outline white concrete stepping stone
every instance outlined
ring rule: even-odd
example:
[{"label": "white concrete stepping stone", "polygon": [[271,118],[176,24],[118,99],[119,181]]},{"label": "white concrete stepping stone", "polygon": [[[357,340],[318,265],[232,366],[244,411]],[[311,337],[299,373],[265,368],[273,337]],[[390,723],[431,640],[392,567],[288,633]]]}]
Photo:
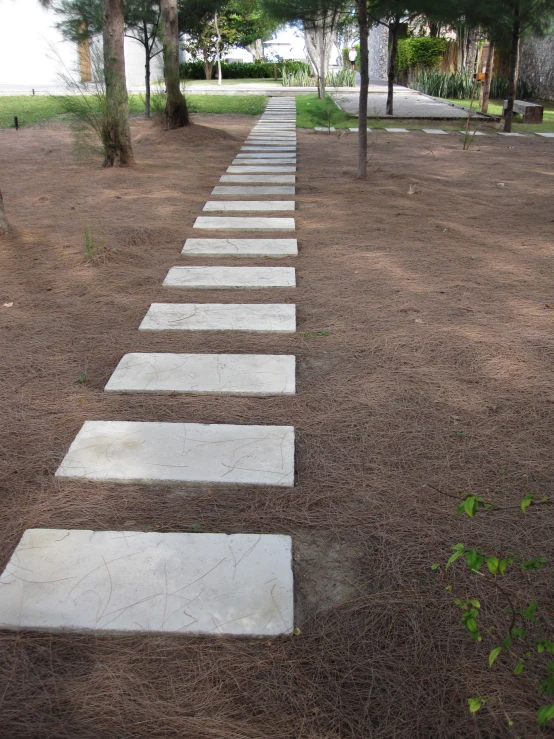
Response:
[{"label": "white concrete stepping stone", "polygon": [[536,135],[547,138],[554,138],[554,133],[552,132],[536,132],[535,131]]},{"label": "white concrete stepping stone", "polygon": [[263,145],[246,145],[241,148],[241,152],[258,152],[262,153],[269,152],[296,152],[296,146],[283,145],[279,146],[271,145]]},{"label": "white concrete stepping stone", "polygon": [[195,354],[131,353],[123,357],[105,387],[105,392],[128,393],[142,392],[243,395],[252,396],[295,395],[295,357],[286,355]]},{"label": "white concrete stepping stone", "polygon": [[440,129],[422,129],[422,131],[428,134],[444,135],[448,134],[448,132],[444,130]]},{"label": "white concrete stepping stone", "polygon": [[524,137],[527,135],[522,133],[514,132],[498,132],[498,135],[510,137]]},{"label": "white concrete stepping stone", "polygon": [[295,154],[291,153],[283,152],[265,152],[261,151],[257,152],[244,152],[240,151],[236,156],[237,159],[251,160],[262,159],[274,159],[279,160],[285,157],[291,157],[295,159]]},{"label": "white concrete stepping stone", "polygon": [[209,239],[191,238],[186,240],[185,244],[182,250],[182,255],[195,256],[225,256],[248,257],[275,257],[294,256],[298,255],[297,239]]},{"label": "white concrete stepping stone", "polygon": [[294,480],[294,428],[289,426],[268,426],[115,421],[85,421],[56,473],[57,477],[113,482],[144,483],[176,482],[197,484],[258,485],[272,485],[282,487],[292,487]]},{"label": "white concrete stepping stone", "polygon": [[177,266],[170,269],[163,283],[164,286],[170,286],[207,289],[216,288],[259,288],[282,287],[295,287],[295,267],[235,267],[219,266],[209,267]]},{"label": "white concrete stepping stone", "polygon": [[152,634],[229,635],[247,637],[265,637],[291,633],[294,627],[293,604],[292,543],[290,537],[281,535],[200,533],[178,533],[52,529],[26,529],[0,579],[0,628],[13,631],[26,630],[46,632],[112,634]]},{"label": "white concrete stepping stone", "polygon": [[336,127],[330,127],[316,126],[315,128],[314,126],[314,131],[321,132],[327,132],[331,131],[332,132],[336,131]]},{"label": "white concrete stepping stone", "polygon": [[198,217],[192,228],[212,230],[219,230],[223,229],[234,230],[295,230],[295,218],[236,217],[209,217]]},{"label": "white concrete stepping stone", "polygon": [[227,168],[226,172],[230,174],[245,174],[268,173],[277,173],[281,174],[288,173],[292,173],[296,172],[296,167],[292,165],[254,165],[234,166],[232,165]]},{"label": "white concrete stepping stone", "polygon": [[268,175],[258,174],[246,175],[228,174],[221,176],[219,182],[224,183],[249,184],[285,184],[294,185],[296,180],[295,175]]},{"label": "white concrete stepping stone", "polygon": [[278,136],[267,136],[263,134],[257,134],[249,137],[244,141],[247,143],[266,143],[272,145],[280,144],[284,145],[286,144],[291,145],[296,144],[296,137],[294,136],[287,137],[282,135]]},{"label": "white concrete stepping stone", "polygon": [[203,211],[295,211],[295,202],[290,200],[272,201],[248,201],[208,201],[204,206]]},{"label": "white concrete stepping stone", "polygon": [[[470,129],[467,133],[472,136],[474,135],[479,136],[486,136],[489,134],[486,134],[480,131],[474,131]],[[461,130],[458,132],[465,135],[466,133],[466,131],[465,130]]]},{"label": "white concrete stepping stone", "polygon": [[296,329],[296,306],[291,304],[190,304],[152,303],[138,330],[153,330],[236,331],[276,333],[294,333]]},{"label": "white concrete stepping stone", "polygon": [[[348,131],[353,132],[359,132],[359,128],[357,127],[352,127],[348,129],[350,130]],[[371,132],[373,130],[370,128],[366,128],[367,132]]]},{"label": "white concrete stepping stone", "polygon": [[392,127],[394,128],[386,128],[384,129],[388,132],[397,133],[408,133],[409,131],[408,129],[402,128],[396,128]]},{"label": "white concrete stepping stone", "polygon": [[266,195],[295,195],[295,186],[254,186],[216,186],[212,191],[212,195],[232,195],[236,196],[243,195],[257,195],[261,196]]},{"label": "white concrete stepping stone", "polygon": [[286,157],[282,156],[275,159],[253,159],[255,160],[234,159],[232,163],[233,166],[237,166],[254,165],[258,166],[275,165],[296,165],[297,162],[296,157]]}]

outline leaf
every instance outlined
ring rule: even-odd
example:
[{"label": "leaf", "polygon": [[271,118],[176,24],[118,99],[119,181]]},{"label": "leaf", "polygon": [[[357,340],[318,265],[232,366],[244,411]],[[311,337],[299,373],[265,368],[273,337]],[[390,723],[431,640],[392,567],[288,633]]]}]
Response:
[{"label": "leaf", "polygon": [[522,510],[524,514],[534,500],[536,496],[532,494],[528,494],[521,500],[520,505],[521,510]]},{"label": "leaf", "polygon": [[86,382],[87,378],[87,373],[82,373],[76,381],[75,385],[76,384],[83,384]]},{"label": "leaf", "polygon": [[537,723],[540,725],[544,725],[554,717],[554,705],[545,705],[541,706],[537,714]]},{"label": "leaf", "polygon": [[431,568],[433,571],[439,568],[440,566],[440,564],[438,563],[433,563],[431,566]]},{"label": "leaf", "polygon": [[524,663],[522,662],[520,662],[515,666],[514,671],[514,675],[520,675],[524,668]]},{"label": "leaf", "polygon": [[475,608],[479,609],[480,607],[480,603],[478,600],[474,599],[472,600],[470,600],[469,603],[473,605]]},{"label": "leaf", "polygon": [[532,601],[527,608],[520,611],[519,613],[525,618],[532,621],[536,621],[536,617],[535,615],[538,605],[538,601]]},{"label": "leaf", "polygon": [[489,663],[489,667],[492,667],[492,665],[502,650],[502,646],[499,646],[494,649],[490,652],[488,661]]},{"label": "leaf", "polygon": [[296,637],[297,636],[301,635],[302,632],[300,628],[299,627],[295,627],[293,633]]},{"label": "leaf", "polygon": [[505,558],[507,559],[501,559],[499,562],[498,567],[498,571],[502,577],[505,573],[506,569],[508,565],[512,563],[512,560]]},{"label": "leaf", "polygon": [[463,550],[457,550],[451,556],[448,560],[446,564],[445,570],[447,571],[450,565],[453,563],[463,555]]},{"label": "leaf", "polygon": [[490,573],[493,575],[496,575],[499,565],[499,559],[491,556],[492,557],[487,557],[486,563]]},{"label": "leaf", "polygon": [[474,697],[472,698],[468,698],[468,702],[469,708],[470,713],[474,713],[478,711],[485,703],[485,699],[478,697]]}]

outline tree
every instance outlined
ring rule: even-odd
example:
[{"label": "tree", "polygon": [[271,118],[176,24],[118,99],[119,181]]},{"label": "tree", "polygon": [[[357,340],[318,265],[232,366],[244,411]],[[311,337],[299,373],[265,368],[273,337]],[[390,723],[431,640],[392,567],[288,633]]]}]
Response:
[{"label": "tree", "polygon": [[9,224],[5,215],[2,193],[0,190],[0,236],[9,232],[10,228]]},{"label": "tree", "polygon": [[369,61],[368,46],[369,26],[366,0],[357,0],[360,48],[360,78],[358,141],[358,165],[357,174],[358,178],[366,179],[367,165],[367,118],[368,98],[369,76]]},{"label": "tree", "polygon": [[165,118],[168,129],[175,129],[188,125],[189,121],[188,111],[185,99],[180,88],[179,61],[179,33],[177,0],[160,0],[162,27],[164,74],[167,96],[165,110]]},{"label": "tree", "polygon": [[103,0],[103,46],[104,72],[106,91],[106,129],[104,138],[105,144],[105,157],[104,166],[113,166],[117,159],[122,167],[135,164],[132,150],[128,111],[128,98],[125,74],[124,43],[124,7],[123,0]]}]

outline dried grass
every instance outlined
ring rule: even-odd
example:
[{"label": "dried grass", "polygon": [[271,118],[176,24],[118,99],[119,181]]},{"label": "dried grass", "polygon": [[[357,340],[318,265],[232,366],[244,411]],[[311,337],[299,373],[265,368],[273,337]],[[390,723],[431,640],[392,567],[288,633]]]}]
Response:
[{"label": "dried grass", "polygon": [[[298,259],[278,262],[298,266],[298,289],[224,294],[225,302],[297,301],[300,333],[294,336],[139,334],[136,328],[151,301],[220,301],[221,293],[205,291],[201,295],[160,286],[169,266],[183,262],[178,250],[217,179],[236,151],[247,124],[229,117],[225,136],[199,126],[190,135],[169,132],[161,146],[155,127],[138,122],[137,167],[130,173],[85,170],[65,153],[69,138],[63,127],[20,132],[14,149],[4,149],[0,165],[25,183],[5,196],[16,232],[4,242],[0,266],[6,278],[0,297],[15,304],[2,312],[2,415],[10,420],[0,428],[3,461],[0,565],[6,562],[24,528],[35,526],[143,530],[289,533],[294,536],[298,637],[265,641],[80,636],[3,633],[0,654],[0,735],[5,737],[253,739],[308,739],[538,736],[533,670],[516,679],[508,669],[488,669],[485,656],[496,635],[475,646],[462,630],[452,597],[481,597],[486,615],[504,629],[502,607],[474,580],[460,574],[452,594],[445,590],[446,577],[429,569],[457,541],[552,558],[554,546],[552,512],[500,513],[470,521],[454,517],[454,502],[428,485],[456,494],[464,488],[512,504],[527,492],[549,496],[552,484],[552,341],[551,226],[547,213],[551,187],[542,146],[519,139],[513,149],[496,139],[467,154],[452,145],[437,145],[431,158],[426,146],[378,134],[368,183],[354,181],[355,139],[299,135]],[[147,487],[56,481],[53,472],[85,419],[102,419],[295,424],[298,482],[294,489]],[[294,398],[121,397],[104,395],[101,389],[126,351],[291,352],[298,357],[298,395]],[[94,267],[83,264],[79,235],[87,217],[113,251],[108,263]],[[554,611],[550,577],[547,569],[517,582],[522,602],[537,594],[546,615]],[[37,152],[46,146],[58,155],[49,162],[48,197],[36,164]],[[467,695],[487,695],[488,701],[475,721],[466,710]],[[490,185],[499,170],[507,186],[501,192]],[[418,194],[407,197],[408,184],[416,182]],[[217,260],[223,264],[249,264],[246,260]],[[85,370],[86,384],[74,384]]]}]

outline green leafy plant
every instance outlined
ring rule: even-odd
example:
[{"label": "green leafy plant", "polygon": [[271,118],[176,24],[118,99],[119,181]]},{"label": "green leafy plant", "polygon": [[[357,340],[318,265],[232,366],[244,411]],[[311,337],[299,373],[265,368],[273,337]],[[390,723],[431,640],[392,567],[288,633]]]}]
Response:
[{"label": "green leafy plant", "polygon": [[448,42],[445,38],[424,36],[425,37],[411,37],[399,39],[398,43],[397,64],[397,68],[399,72],[405,72],[412,68],[418,68],[433,69],[439,64],[447,47]]}]

